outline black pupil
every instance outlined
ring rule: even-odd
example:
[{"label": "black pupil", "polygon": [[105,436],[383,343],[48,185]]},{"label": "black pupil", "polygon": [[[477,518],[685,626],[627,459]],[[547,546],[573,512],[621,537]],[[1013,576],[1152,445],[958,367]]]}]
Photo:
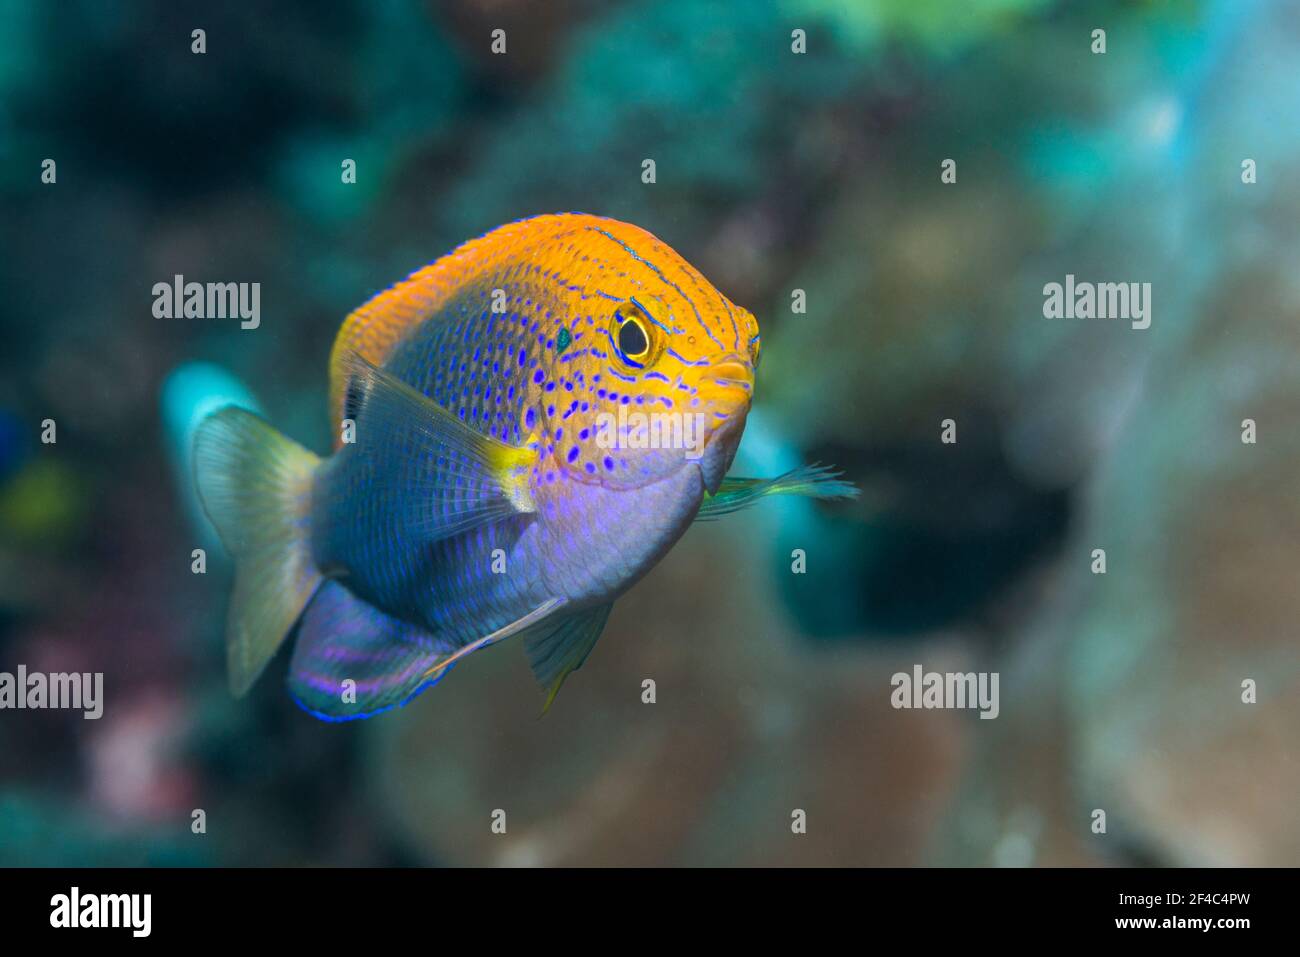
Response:
[{"label": "black pupil", "polygon": [[627,356],[634,357],[642,354],[648,349],[648,343],[644,331],[636,321],[628,320],[621,325],[618,331],[618,344],[621,351]]}]

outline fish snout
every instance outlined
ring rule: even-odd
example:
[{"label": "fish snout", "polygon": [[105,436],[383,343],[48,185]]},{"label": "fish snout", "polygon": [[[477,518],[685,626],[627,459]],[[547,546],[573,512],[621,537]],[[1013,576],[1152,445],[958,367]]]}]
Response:
[{"label": "fish snout", "polygon": [[754,376],[753,368],[748,359],[737,354],[731,353],[718,357],[703,374],[700,390],[706,397],[729,404],[742,405],[747,403],[752,395]]}]

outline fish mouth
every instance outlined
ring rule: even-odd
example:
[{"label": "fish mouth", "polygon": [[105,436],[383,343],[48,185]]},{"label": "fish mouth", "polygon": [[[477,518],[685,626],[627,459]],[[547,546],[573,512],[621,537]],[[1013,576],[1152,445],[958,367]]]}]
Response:
[{"label": "fish mouth", "polygon": [[711,410],[716,421],[710,430],[698,461],[708,494],[715,494],[730,466],[736,452],[752,400],[754,379],[753,365],[744,357],[733,352],[718,357],[702,376],[698,387],[700,396]]},{"label": "fish mouth", "polygon": [[740,387],[747,390],[752,389],[753,377],[752,372],[747,365],[738,361],[728,361],[714,366],[710,369],[709,380],[719,385]]},{"label": "fish mouth", "polygon": [[702,378],[699,387],[700,394],[706,399],[720,404],[733,406],[748,402],[753,392],[753,368],[747,360],[735,353],[722,355],[713,363]]},{"label": "fish mouth", "polygon": [[744,356],[738,355],[733,351],[725,355],[720,355],[708,368],[703,379],[706,383],[727,389],[740,389],[750,393],[754,390],[754,368]]}]

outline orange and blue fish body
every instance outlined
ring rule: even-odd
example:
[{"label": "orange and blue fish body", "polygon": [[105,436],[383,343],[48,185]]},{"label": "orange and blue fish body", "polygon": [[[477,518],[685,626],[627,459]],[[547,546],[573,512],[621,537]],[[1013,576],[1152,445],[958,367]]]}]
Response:
[{"label": "orange and blue fish body", "polygon": [[205,507],[237,563],[227,640],[232,688],[245,692],[299,621],[289,680],[292,696],[310,713],[330,721],[366,717],[403,703],[443,677],[462,657],[499,640],[521,634],[533,669],[551,702],[567,675],[581,666],[602,631],[613,601],[660,560],[694,520],[739,509],[769,493],[848,496],[855,490],[821,469],[803,469],[770,481],[726,478],[749,412],[761,344],[754,316],[730,302],[673,250],[636,226],[594,216],[563,214],[510,223],[462,246],[359,308],[344,322],[331,356],[331,412],[337,444],[323,461],[245,410],[227,407],[204,421],[195,437],[196,478]]}]

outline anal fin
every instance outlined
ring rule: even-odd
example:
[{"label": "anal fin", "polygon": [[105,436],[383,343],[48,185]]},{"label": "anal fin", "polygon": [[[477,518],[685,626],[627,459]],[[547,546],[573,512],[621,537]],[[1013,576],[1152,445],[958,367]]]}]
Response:
[{"label": "anal fin", "polygon": [[426,630],[390,616],[355,596],[343,585],[330,579],[322,584],[304,614],[291,661],[288,682],[291,695],[304,710],[325,721],[342,721],[366,718],[404,704],[442,678],[447,669],[428,679],[426,672],[447,654],[447,648]]},{"label": "anal fin", "polygon": [[367,718],[405,704],[443,678],[459,660],[478,650],[536,625],[565,603],[562,598],[548,600],[521,618],[460,648],[452,647],[424,629],[390,616],[359,598],[336,580],[323,583],[304,614],[290,667],[289,684],[291,695],[304,710],[325,721],[345,721]]}]

